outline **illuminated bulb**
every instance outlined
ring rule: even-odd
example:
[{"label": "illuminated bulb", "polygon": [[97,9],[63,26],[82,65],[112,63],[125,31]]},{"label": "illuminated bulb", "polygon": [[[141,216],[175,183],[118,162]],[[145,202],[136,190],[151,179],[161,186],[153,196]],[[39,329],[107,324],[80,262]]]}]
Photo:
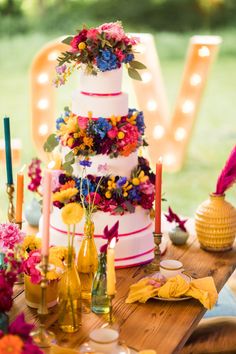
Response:
[{"label": "illuminated bulb", "polygon": [[190,79],[190,83],[192,86],[196,86],[200,84],[202,81],[202,79],[200,75],[198,74],[193,74]]},{"label": "illuminated bulb", "polygon": [[48,125],[46,124],[41,124],[39,127],[39,134],[42,136],[44,136],[48,134]]},{"label": "illuminated bulb", "polygon": [[48,108],[49,102],[48,104],[48,99],[42,98],[44,99],[40,99],[38,102],[37,107],[42,110],[44,110]]},{"label": "illuminated bulb", "polygon": [[157,104],[155,100],[149,100],[147,104],[147,109],[150,111],[155,111],[157,108]]},{"label": "illuminated bulb", "polygon": [[53,61],[57,60],[59,53],[58,51],[51,51],[53,52],[49,53],[48,58],[49,61]]},{"label": "illuminated bulb", "polygon": [[180,127],[176,129],[174,136],[175,136],[175,140],[177,141],[181,141],[185,138],[186,134],[186,130],[182,127]]},{"label": "illuminated bulb", "polygon": [[140,44],[135,45],[135,51],[137,51],[139,53],[143,54],[144,53],[146,48],[145,47],[142,43],[138,43]]},{"label": "illuminated bulb", "polygon": [[160,125],[156,125],[154,128],[153,133],[154,138],[157,139],[161,139],[164,135],[165,131],[164,127]]},{"label": "illuminated bulb", "polygon": [[194,107],[194,105],[192,101],[191,100],[187,100],[183,103],[182,108],[182,112],[186,114],[191,113],[193,111]]},{"label": "illuminated bulb", "polygon": [[141,74],[142,80],[143,83],[147,83],[151,81],[152,77],[151,73],[149,72],[145,72]]},{"label": "illuminated bulb", "polygon": [[206,46],[202,46],[198,51],[198,55],[201,57],[208,57],[210,55],[210,51],[208,47]]},{"label": "illuminated bulb", "polygon": [[37,79],[38,83],[43,84],[47,83],[49,78],[48,79],[48,74],[46,73],[43,73],[39,74],[39,75]]},{"label": "illuminated bulb", "polygon": [[166,154],[163,158],[164,164],[168,166],[172,165],[175,161],[175,157],[174,155],[170,153],[171,154]]}]

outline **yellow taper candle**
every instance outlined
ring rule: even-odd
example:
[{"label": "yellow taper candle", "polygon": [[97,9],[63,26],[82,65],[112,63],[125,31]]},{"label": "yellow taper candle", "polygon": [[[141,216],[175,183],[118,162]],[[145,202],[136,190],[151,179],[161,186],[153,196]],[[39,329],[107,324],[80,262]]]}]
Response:
[{"label": "yellow taper candle", "polygon": [[115,264],[115,252],[114,248],[116,243],[116,238],[113,238],[110,243],[109,247],[107,249],[107,295],[115,295],[116,289],[116,283]]}]

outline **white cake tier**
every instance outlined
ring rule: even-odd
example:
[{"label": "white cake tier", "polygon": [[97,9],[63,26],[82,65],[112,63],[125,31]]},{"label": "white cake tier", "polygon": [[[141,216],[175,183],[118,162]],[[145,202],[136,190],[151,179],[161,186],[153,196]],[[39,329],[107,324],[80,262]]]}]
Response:
[{"label": "white cake tier", "polygon": [[76,90],[72,95],[72,112],[77,115],[84,117],[88,117],[88,112],[92,112],[93,117],[96,118],[102,117],[107,118],[111,117],[112,115],[119,116],[124,116],[128,114],[128,94],[124,93],[114,96],[93,96],[82,94],[80,90]]},{"label": "white cake tier", "polygon": [[122,68],[113,70],[109,71],[103,72],[98,72],[96,76],[94,75],[89,75],[85,74],[84,70],[80,70],[79,73],[79,90],[84,92],[91,93],[106,94],[117,93],[121,91],[122,81]]},{"label": "white cake tier", "polygon": [[[125,214],[121,216],[117,215],[111,215],[107,213],[99,212],[94,214],[93,218],[95,225],[95,240],[98,251],[102,245],[106,242],[102,237],[104,228],[107,224],[109,228],[119,219],[119,240],[116,246],[115,253],[115,263],[117,268],[133,266],[146,263],[152,260],[154,255],[153,252],[154,247],[153,238],[153,224],[150,219],[148,213],[140,207],[137,207],[135,214]],[[56,245],[67,246],[67,236],[66,225],[62,222],[60,209],[54,208],[51,214],[50,221],[50,245]],[[79,224],[77,226],[76,231],[75,244],[76,252],[78,253],[80,246],[83,233],[84,224],[84,220]],[[42,236],[42,225],[43,221],[41,217],[39,228],[39,236]]]},{"label": "white cake tier", "polygon": [[[138,152],[136,151],[127,156],[128,157],[119,156],[116,158],[111,158],[107,155],[102,155],[90,156],[90,160],[93,164],[91,166],[86,168],[87,174],[97,175],[101,176],[107,174],[116,176],[120,176],[130,178],[132,170],[137,166],[138,162]],[[77,178],[82,176],[83,167],[78,164],[78,157],[73,166],[73,173]],[[68,147],[61,147],[61,154],[64,162],[65,155],[71,151]],[[98,170],[99,165],[107,168],[107,172]]]}]

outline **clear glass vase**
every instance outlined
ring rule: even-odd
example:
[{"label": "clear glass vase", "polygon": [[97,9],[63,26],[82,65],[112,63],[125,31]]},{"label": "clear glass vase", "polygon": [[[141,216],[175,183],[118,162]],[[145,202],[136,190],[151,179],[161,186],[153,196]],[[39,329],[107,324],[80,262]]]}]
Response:
[{"label": "clear glass vase", "polygon": [[81,283],[82,299],[91,301],[91,295],[93,279],[98,267],[98,256],[96,246],[94,240],[94,222],[90,219],[86,219],[84,230],[84,234],[81,245],[78,257],[77,266]]},{"label": "clear glass vase", "polygon": [[58,308],[59,316],[58,320],[60,328],[63,332],[72,333],[78,331],[81,325],[82,310],[81,297],[81,285],[79,275],[75,264],[74,257],[74,252],[72,247],[68,251],[68,257],[67,266],[65,271],[62,276],[59,287],[59,303]]},{"label": "clear glass vase", "polygon": [[106,285],[107,281],[106,272],[106,253],[102,252],[99,256],[98,270],[97,271],[94,278],[92,286],[92,302],[91,306],[92,312],[99,314],[105,314],[109,313],[109,301],[107,296],[106,293],[107,286]]}]

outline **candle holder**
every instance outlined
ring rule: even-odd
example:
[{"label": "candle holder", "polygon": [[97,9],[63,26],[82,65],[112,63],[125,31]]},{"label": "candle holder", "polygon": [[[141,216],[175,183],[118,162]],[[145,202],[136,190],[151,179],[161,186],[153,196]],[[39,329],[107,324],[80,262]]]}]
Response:
[{"label": "candle holder", "polygon": [[155,246],[154,253],[154,258],[152,262],[145,268],[145,272],[150,273],[156,272],[160,270],[160,265],[161,253],[160,246],[162,238],[162,233],[157,233],[153,232]]},{"label": "candle holder", "polygon": [[44,348],[50,347],[53,341],[55,344],[55,337],[54,333],[51,332],[46,330],[45,324],[45,320],[48,313],[47,303],[46,299],[46,295],[48,283],[47,278],[47,273],[49,268],[48,261],[48,256],[42,256],[42,260],[40,266],[39,266],[42,275],[40,284],[41,288],[41,298],[40,305],[38,309],[39,321],[40,321],[39,328],[31,333],[31,335],[34,341],[39,347]]},{"label": "candle holder", "polygon": [[113,326],[112,325],[115,321],[114,317],[113,316],[113,300],[115,296],[114,294],[112,295],[108,295],[107,293],[108,301],[109,310],[108,317],[108,322],[109,326]]},{"label": "candle holder", "polygon": [[15,212],[13,200],[14,198],[14,184],[7,184],[6,186],[6,190],[8,197],[8,221],[10,222],[14,222],[15,218]]}]

